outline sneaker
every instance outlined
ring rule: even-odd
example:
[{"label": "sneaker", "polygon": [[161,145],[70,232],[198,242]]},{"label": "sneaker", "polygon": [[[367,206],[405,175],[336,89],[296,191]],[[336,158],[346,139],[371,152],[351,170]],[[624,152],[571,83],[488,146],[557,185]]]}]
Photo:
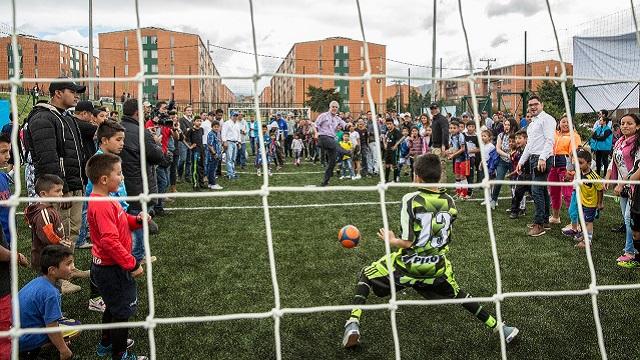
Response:
[{"label": "sneaker", "polygon": [[86,241],[79,245],[76,245],[75,249],[91,249],[93,245],[90,242]]},{"label": "sneaker", "polygon": [[351,179],[352,180],[357,180],[357,177],[356,176],[352,176]]},{"label": "sneaker", "polygon": [[[507,326],[507,325],[503,323],[499,326],[502,327],[502,328],[505,340],[507,344],[511,342],[518,335],[519,331],[520,330],[516,327]],[[497,326],[494,330],[494,332],[498,332],[500,330]]]},{"label": "sneaker", "polygon": [[616,261],[619,262],[626,262],[631,261],[635,259],[635,255],[625,254],[619,257],[618,257]]},{"label": "sneaker", "polygon": [[560,217],[554,218],[556,217],[550,216],[549,219],[549,223],[554,224],[561,224],[561,220]]},{"label": "sneaker", "polygon": [[74,268],[71,273],[71,279],[80,278],[89,278],[90,276],[90,271],[88,270],[83,271],[76,268]]},{"label": "sneaker", "polygon": [[617,262],[617,265],[624,268],[631,269],[637,268],[640,267],[640,262],[633,260],[629,261],[621,262]]},{"label": "sneaker", "polygon": [[496,206],[497,206],[497,202],[492,200],[490,203],[491,210],[495,210]]},{"label": "sneaker", "polygon": [[94,311],[104,313],[106,306],[101,296],[99,296],[89,300],[88,304],[88,308],[90,311]]},{"label": "sneaker", "polygon": [[[572,229],[572,224],[569,224],[562,228],[562,230],[563,232]],[[576,230],[578,233],[581,232],[581,229],[578,225],[578,230]]]},{"label": "sneaker", "polygon": [[340,176],[339,179],[341,180],[345,179],[345,176]]},{"label": "sneaker", "polygon": [[562,234],[569,237],[574,237],[580,234],[581,232],[572,228],[567,228],[569,229],[563,228],[562,230]]},{"label": "sneaker", "polygon": [[486,204],[486,200],[482,201],[480,204],[481,206],[485,206]]},{"label": "sneaker", "polygon": [[221,190],[224,188],[218,184],[213,184],[215,185],[209,185],[209,189],[216,190]]},{"label": "sneaker", "polygon": [[518,213],[511,212],[509,216],[510,219],[517,219],[519,217]]},{"label": "sneaker", "polygon": [[134,352],[126,351],[122,356],[120,360],[148,360],[148,357],[144,356],[138,356],[133,353]]},{"label": "sneaker", "polygon": [[359,321],[354,319],[352,320],[348,320],[345,325],[345,329],[343,337],[343,347],[348,348],[354,347],[359,345],[360,341]]},{"label": "sneaker", "polygon": [[[105,346],[103,345],[99,342],[97,346],[96,353],[99,357],[103,357],[111,354],[112,350],[112,344],[108,345],[110,346]],[[135,343],[133,339],[127,339],[127,344],[126,348],[128,349],[132,347]]]},{"label": "sneaker", "polygon": [[[150,262],[154,263],[157,259],[157,257],[155,256],[151,256],[150,258]],[[142,264],[146,264],[146,257],[144,258],[140,261],[141,263]]]},{"label": "sneaker", "polygon": [[[551,227],[550,223],[545,223],[541,226],[546,230],[550,230],[551,228]],[[529,224],[526,226],[530,229],[533,228],[535,224],[531,223],[533,224]]]},{"label": "sneaker", "polygon": [[543,226],[539,224],[533,224],[531,228],[530,228],[528,232],[528,236],[535,237],[537,237],[545,234],[546,232]]},{"label": "sneaker", "polygon": [[67,280],[61,280],[61,294],[66,295],[78,292],[81,290],[81,287],[72,283]]}]

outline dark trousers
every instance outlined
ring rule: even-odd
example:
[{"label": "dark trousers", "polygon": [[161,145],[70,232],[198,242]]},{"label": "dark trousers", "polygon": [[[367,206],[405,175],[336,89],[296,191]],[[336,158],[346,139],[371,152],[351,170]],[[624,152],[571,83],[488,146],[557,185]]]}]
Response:
[{"label": "dark trousers", "polygon": [[175,186],[177,182],[177,171],[179,160],[179,150],[176,148],[173,153],[173,160],[169,170],[169,176],[170,180],[169,183],[171,186]]},{"label": "dark trousers", "polygon": [[327,163],[322,184],[327,185],[330,179],[333,175],[334,170],[336,162],[337,150],[336,148],[337,146],[335,139],[329,136],[323,135],[319,135],[319,146],[322,152],[322,156],[325,157]]},{"label": "dark trousers", "polygon": [[[531,187],[531,191],[535,206],[534,223],[537,224],[542,225],[549,222],[550,212],[550,197],[547,186],[541,186],[535,185]],[[540,172],[537,168],[539,156],[537,155],[531,155],[530,160],[529,158],[531,168],[532,178],[533,181],[547,181],[549,170],[552,164],[551,158],[547,159],[546,164],[545,172]]]},{"label": "dark trousers", "polygon": [[292,148],[291,149],[293,139],[293,135],[287,135],[285,139],[285,156],[289,157],[293,157]]},{"label": "dark trousers", "polygon": [[[477,177],[478,178],[478,182],[480,181],[479,176],[474,176],[479,172],[478,165],[476,162],[476,158],[471,156],[470,161],[470,170],[469,174],[470,174],[467,178],[468,185],[469,184],[474,184],[475,182],[475,178]],[[470,197],[473,193],[474,188],[468,188],[468,194]],[[413,172],[413,168],[412,166],[412,170]]]},{"label": "dark trousers", "polygon": [[204,156],[203,152],[201,148],[197,147],[191,150],[191,161],[192,165],[191,174],[191,178],[192,184],[194,188],[200,187],[204,187],[204,183],[203,179],[204,175]]},{"label": "dark trousers", "polygon": [[531,186],[529,185],[516,185],[514,192],[514,196],[512,198],[511,209],[511,213],[519,214],[520,210],[520,205],[522,201],[522,200],[527,192],[531,193]]},{"label": "dark trousers", "polygon": [[[611,152],[609,151],[601,150],[597,150],[593,152],[595,153],[596,168],[596,173],[602,177],[606,174],[609,163],[609,156]],[[601,172],[602,167],[603,168],[603,172]]]}]

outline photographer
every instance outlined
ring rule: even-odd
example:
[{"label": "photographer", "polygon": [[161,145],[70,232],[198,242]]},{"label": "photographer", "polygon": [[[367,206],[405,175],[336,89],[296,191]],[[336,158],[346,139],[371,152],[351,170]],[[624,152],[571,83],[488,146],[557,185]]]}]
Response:
[{"label": "photographer", "polygon": [[[173,100],[168,104],[163,101],[157,103],[151,120],[147,122],[147,128],[151,131],[154,136],[154,140],[161,146],[163,155],[163,160],[155,169],[157,181],[157,192],[160,194],[166,193],[170,182],[170,171],[173,161],[173,153],[175,149],[175,145],[179,137],[174,122],[168,112],[173,111],[174,105]],[[164,199],[160,198],[154,208],[155,215],[164,215]]]}]

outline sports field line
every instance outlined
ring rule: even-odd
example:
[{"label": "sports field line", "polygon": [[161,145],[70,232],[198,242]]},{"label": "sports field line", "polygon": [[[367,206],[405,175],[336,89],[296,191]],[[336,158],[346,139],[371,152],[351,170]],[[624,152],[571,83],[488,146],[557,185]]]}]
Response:
[{"label": "sports field line", "polygon": [[[284,172],[272,171],[272,175],[287,175],[308,174],[322,174],[325,172],[323,171],[309,171],[303,172],[305,171],[297,172]],[[237,170],[236,174],[242,174],[257,175],[256,172],[238,171]]]},{"label": "sports field line", "polygon": [[[310,208],[333,207],[347,206],[370,205],[380,205],[380,202],[360,202],[356,203],[334,203],[312,204],[288,205],[269,205],[269,209],[279,209],[302,208]],[[177,211],[200,210],[221,210],[244,209],[262,209],[263,205],[258,205],[254,206],[222,206],[200,207],[183,207],[165,208],[165,211]],[[400,201],[389,201],[384,203],[388,205],[400,204]],[[477,199],[470,199],[464,201],[482,201],[485,199],[479,198]],[[510,199],[510,197],[501,197],[498,199]]]}]

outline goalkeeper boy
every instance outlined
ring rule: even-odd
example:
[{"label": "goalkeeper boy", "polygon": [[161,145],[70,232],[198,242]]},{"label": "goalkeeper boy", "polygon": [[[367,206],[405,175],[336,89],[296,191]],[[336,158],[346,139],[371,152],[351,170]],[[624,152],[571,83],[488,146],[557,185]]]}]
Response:
[{"label": "goalkeeper boy", "polygon": [[[453,200],[444,190],[437,187],[441,170],[440,160],[437,155],[427,154],[418,157],[415,162],[414,182],[434,185],[405,195],[401,203],[401,238],[397,238],[392,231],[387,231],[390,245],[399,249],[390,255],[396,292],[412,286],[423,297],[430,299],[444,298],[459,299],[471,297],[460,288],[455,279],[452,265],[446,256],[449,250],[452,225],[457,216],[457,210]],[[379,260],[364,268],[361,273],[356,287],[353,303],[357,305],[365,303],[371,291],[378,297],[390,296],[390,286],[386,255]],[[506,342],[510,343],[518,333],[519,329],[501,324],[477,302],[467,302],[462,306],[473,314],[489,328],[496,332],[502,327]],[[345,326],[343,346],[348,347],[358,346],[360,339],[359,321],[363,310],[357,308],[351,311],[351,315]],[[384,229],[380,229],[378,236],[384,240]]]}]

